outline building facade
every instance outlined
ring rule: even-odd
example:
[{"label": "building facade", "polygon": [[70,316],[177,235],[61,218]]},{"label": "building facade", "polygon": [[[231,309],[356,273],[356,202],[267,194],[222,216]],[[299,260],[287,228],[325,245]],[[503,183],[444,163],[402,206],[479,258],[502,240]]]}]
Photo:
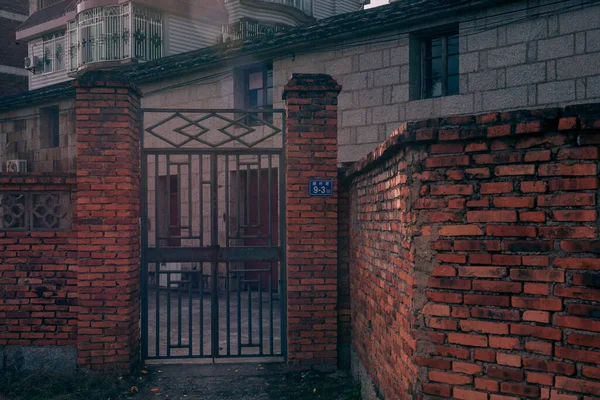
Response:
[{"label": "building facade", "polygon": [[[194,141],[210,147],[219,146],[203,135],[203,122],[219,113],[221,140],[249,147],[243,135],[262,134],[269,137],[267,150],[283,149],[281,136],[277,140],[264,131],[283,122],[267,114],[287,112],[297,148],[292,151],[294,178],[308,178],[327,171],[334,176],[336,164],[356,163],[349,173],[354,185],[346,199],[357,219],[344,222],[355,251],[345,273],[354,275],[355,288],[364,291],[353,295],[347,288],[360,336],[354,342],[355,364],[388,398],[506,398],[508,396],[580,399],[600,393],[592,336],[572,331],[598,332],[598,327],[582,317],[597,319],[597,112],[600,103],[600,4],[572,0],[558,2],[460,0],[398,1],[376,9],[339,14],[280,30],[273,20],[270,30],[248,35],[234,26],[236,7],[244,3],[226,2],[214,12],[227,17],[220,43],[180,54],[165,35],[158,55],[135,62],[137,49],[130,38],[129,46],[110,48],[102,30],[95,31],[82,18],[88,13],[64,8],[65,22],[74,21],[77,41],[73,72],[80,74],[91,67],[113,68],[123,81],[93,81],[72,86],[68,72],[56,83],[0,100],[0,153],[3,160],[23,160],[31,172],[76,172],[77,163],[99,175],[75,179],[84,195],[78,211],[110,220],[107,235],[121,222],[113,217],[118,211],[128,217],[127,234],[138,240],[138,217],[127,213],[136,206],[140,174],[148,218],[141,218],[144,235],[155,236],[143,245],[161,247],[160,240],[178,240],[164,247],[184,247],[183,230],[200,243],[194,248],[234,248],[228,227],[255,229],[250,210],[273,217],[267,224],[274,233],[273,220],[283,220],[282,197],[273,197],[271,176],[281,177],[286,166],[279,154],[160,154],[165,137],[177,148]],[[336,251],[322,246],[338,228],[329,215],[317,224],[323,236],[295,236],[298,253],[316,257],[310,245],[328,254],[333,265]],[[143,161],[147,169],[138,175],[138,148],[129,144],[137,136],[138,106],[156,115],[145,118],[141,131],[145,146],[157,150]],[[116,185],[123,185],[129,203],[125,208],[105,209],[94,202],[90,186],[117,199]],[[297,221],[328,213],[295,203],[286,216]],[[136,4],[119,4],[119,29],[135,20]],[[128,255],[128,270],[135,278],[126,281],[134,288],[139,273],[137,241]],[[180,135],[162,136],[158,127],[184,115],[186,124],[169,129]],[[338,290],[327,286],[324,276],[309,275],[310,285],[325,285],[329,302]],[[290,84],[290,75],[310,72],[304,86]],[[295,295],[313,294],[297,274]],[[61,35],[49,39],[51,67]],[[160,20],[138,8],[146,27]],[[296,17],[308,15],[305,3],[293,3]],[[129,158],[117,159],[112,134]],[[132,315],[138,315],[137,298],[126,297]],[[294,151],[309,142],[314,157]],[[288,181],[290,192],[306,194],[298,183]],[[102,135],[102,154],[96,154],[95,135]],[[348,343],[335,347],[340,355],[351,353]],[[159,269],[148,268],[160,290]],[[336,337],[337,331],[324,322],[320,328]],[[82,218],[85,224],[105,226],[95,218]],[[131,183],[103,173],[124,173]],[[104,39],[87,54],[89,40]],[[115,253],[95,253],[96,258],[116,258]],[[321,87],[315,81],[327,73],[330,77]],[[257,288],[276,283],[258,278]],[[217,214],[213,211],[238,209],[237,214]],[[126,61],[110,59],[111,54],[127,55]],[[304,255],[295,256],[299,272]],[[282,97],[295,92],[293,104]],[[190,270],[162,270],[174,275]],[[107,16],[97,17],[103,30]],[[322,348],[329,362],[335,357]]]},{"label": "building facade", "polygon": [[357,0],[261,0],[193,1],[175,0],[167,2],[150,0],[101,2],[93,1],[62,0],[32,5],[31,15],[17,28],[17,39],[27,43],[29,56],[25,67],[31,72],[29,86],[31,90],[72,79],[76,73],[101,63],[104,67],[146,62],[218,44],[223,42],[239,40],[304,24],[334,15],[358,10],[361,6]]},{"label": "building facade", "polygon": [[27,0],[20,0],[16,1],[8,0],[4,0],[0,2],[0,57],[2,60],[0,63],[0,97],[22,92],[27,90],[28,73],[23,67],[23,60],[27,55],[27,46],[17,41],[16,36],[16,31],[19,25],[27,19],[29,13],[28,9],[29,5]]},{"label": "building facade", "polygon": [[[599,86],[598,10],[596,5],[567,2],[558,6],[540,4],[532,8],[524,3],[514,2],[502,5],[475,3],[464,8],[452,7],[441,15],[434,6],[427,10],[397,2],[390,5],[331,18],[324,23],[309,24],[293,30],[248,41],[238,40],[161,60],[122,67],[145,92],[141,102],[148,107],[185,107],[192,104],[201,108],[280,106],[283,86],[292,72],[321,72],[333,75],[344,87],[340,96],[340,162],[351,162],[358,159],[393,131],[399,123],[421,119],[491,111],[502,111],[536,107],[547,107],[598,101],[600,97]],[[25,141],[30,152],[40,148],[34,139],[23,140],[20,133],[4,131],[16,140],[8,140],[13,147],[3,152],[4,159],[27,158],[33,161],[34,156],[15,152],[15,143]],[[351,32],[360,19],[367,21],[392,21],[389,26],[381,23],[381,33],[373,33],[372,25],[358,37]],[[403,25],[394,25],[394,16],[408,13],[409,9],[417,15],[436,15],[435,19],[414,21],[405,17]],[[28,94],[42,100],[48,91],[55,96],[69,91],[61,85]],[[4,101],[4,109],[20,99],[16,98]],[[257,88],[250,84],[250,77],[264,98],[255,97]],[[22,111],[28,115],[39,108]],[[448,50],[439,52],[444,45]],[[37,129],[32,135],[39,136]]]}]

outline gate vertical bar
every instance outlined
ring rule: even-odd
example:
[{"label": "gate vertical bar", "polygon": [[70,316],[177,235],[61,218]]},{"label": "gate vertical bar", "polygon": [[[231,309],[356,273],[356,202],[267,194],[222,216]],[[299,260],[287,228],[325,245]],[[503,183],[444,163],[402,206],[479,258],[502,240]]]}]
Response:
[{"label": "gate vertical bar", "polygon": [[140,216],[141,222],[141,250],[140,254],[141,266],[141,316],[142,320],[141,327],[141,339],[142,361],[148,358],[149,333],[148,328],[148,265],[146,259],[146,254],[145,250],[148,245],[148,182],[147,169],[148,155],[143,152],[144,144],[144,114],[141,109],[139,112],[140,130],[140,149],[142,149],[141,156],[141,171],[140,194],[140,200],[141,212]]},{"label": "gate vertical bar", "polygon": [[[288,359],[287,342],[287,260],[286,237],[286,162],[285,149],[279,157],[279,172],[280,176],[279,183],[280,191],[279,200],[280,204],[279,215],[280,222],[279,235],[280,248],[282,253],[280,256],[280,281],[279,285],[280,305],[281,347],[282,355],[287,363]],[[283,146],[285,146],[286,140],[286,115],[282,116],[283,132]]]},{"label": "gate vertical bar", "polygon": [[213,360],[218,357],[219,339],[219,330],[218,287],[218,198],[218,161],[217,154],[210,154],[210,161],[211,165],[210,182],[211,193],[210,200],[211,204],[210,208],[211,212],[211,246],[213,254],[213,258],[211,262],[211,273],[212,277],[211,282],[211,331],[211,353]]}]

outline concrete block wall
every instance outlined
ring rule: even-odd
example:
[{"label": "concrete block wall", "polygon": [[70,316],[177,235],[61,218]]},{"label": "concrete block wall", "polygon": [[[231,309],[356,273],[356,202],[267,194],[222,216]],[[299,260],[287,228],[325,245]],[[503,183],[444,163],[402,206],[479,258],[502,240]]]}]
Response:
[{"label": "concrete block wall", "polygon": [[[7,112],[0,114],[0,160],[3,164],[1,169],[5,169],[5,161],[13,159],[27,159],[29,172],[65,172],[74,171],[75,163],[75,116],[73,99],[67,100],[50,102]],[[54,148],[41,148],[41,107],[59,106],[59,146]]]},{"label": "concrete block wall", "polygon": [[[341,162],[358,160],[394,131],[399,123],[437,117],[492,111],[512,110],[527,107],[548,107],[599,101],[600,94],[600,5],[570,1],[547,5],[516,2],[462,13],[458,16],[451,13],[428,22],[400,27],[399,31],[340,41],[320,49],[312,49],[274,60],[275,99],[292,72],[329,73],[344,86],[339,99],[340,114],[339,137]],[[415,71],[419,70],[420,50],[417,39],[422,32],[431,32],[454,25],[460,37],[460,91],[458,95],[419,100],[412,95],[411,87],[419,84]]]},{"label": "concrete block wall", "polygon": [[600,299],[598,251],[598,209],[600,130],[600,104],[452,117],[403,124],[389,139],[347,171],[350,188],[350,259],[352,308],[352,342],[356,363],[351,367],[362,377],[365,398],[401,399],[436,398],[502,400],[527,398],[580,400],[600,397],[598,303]]}]

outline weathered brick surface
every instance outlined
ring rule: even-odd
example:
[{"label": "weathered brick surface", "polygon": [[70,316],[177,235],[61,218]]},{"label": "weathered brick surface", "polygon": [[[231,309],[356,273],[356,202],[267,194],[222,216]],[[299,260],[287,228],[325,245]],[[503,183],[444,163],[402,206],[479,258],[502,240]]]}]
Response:
[{"label": "weathered brick surface", "polygon": [[[286,185],[287,285],[288,307],[287,323],[288,339],[288,363],[299,367],[318,366],[335,367],[338,355],[337,348],[338,325],[337,248],[338,221],[337,206],[337,96],[341,88],[329,75],[295,74],[285,88],[284,94],[287,110],[286,161]],[[334,197],[310,197],[308,193],[309,179],[331,179],[334,183]]]},{"label": "weathered brick surface", "polygon": [[[351,303],[350,280],[350,262],[349,245],[350,239],[349,235],[350,231],[349,208],[349,188],[338,180],[340,184],[338,192],[338,275],[337,283],[338,287],[338,367],[342,369],[348,369],[350,365],[349,353],[351,344]],[[342,169],[341,174],[345,173]]]},{"label": "weathered brick surface", "polygon": [[[21,346],[75,346],[77,339],[77,248],[72,232],[68,229],[61,231],[42,231],[30,232],[4,231],[0,232],[0,345]],[[70,175],[46,174],[3,174],[0,178],[0,192],[23,192],[30,191],[74,192],[75,177]],[[74,194],[70,202],[74,204]]]},{"label": "weathered brick surface", "polygon": [[600,108],[597,104],[563,109],[509,112],[431,120],[401,126],[390,139],[350,169],[351,269],[353,347],[385,399],[422,398],[492,399],[538,398],[547,399],[591,399],[600,396],[600,376],[598,370],[600,329],[598,235]]},{"label": "weathered brick surface", "polygon": [[137,91],[124,76],[114,73],[98,71],[88,73],[79,78],[76,83],[77,188],[78,193],[75,214],[74,230],[77,236],[79,265],[78,286],[80,306],[78,318],[78,364],[95,369],[113,369],[128,370],[139,357],[140,267],[139,197],[140,167],[140,149],[138,112],[140,99]]}]

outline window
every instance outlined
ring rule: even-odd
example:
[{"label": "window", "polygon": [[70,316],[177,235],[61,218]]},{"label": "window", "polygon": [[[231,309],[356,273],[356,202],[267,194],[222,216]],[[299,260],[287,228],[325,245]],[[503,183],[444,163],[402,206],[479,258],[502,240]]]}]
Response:
[{"label": "window", "polygon": [[267,66],[262,68],[247,70],[246,73],[246,85],[247,91],[246,106],[249,108],[272,108],[273,104],[273,73],[272,66]]},{"label": "window", "polygon": [[[245,100],[245,108],[254,109],[254,108],[271,109],[273,108],[273,70],[271,65],[254,68],[246,70],[244,74]],[[266,113],[263,115],[257,115],[257,118],[261,118],[267,121],[272,121],[272,113]]]},{"label": "window", "polygon": [[65,43],[65,33],[63,32],[45,36],[43,39],[43,51],[42,60],[44,73],[49,73],[59,71],[65,69],[65,63],[67,55]]},{"label": "window", "polygon": [[42,108],[40,111],[40,146],[42,149],[59,147],[59,106],[51,106],[53,107]]},{"label": "window", "polygon": [[421,46],[421,58],[422,62],[421,71],[421,98],[427,98],[454,95],[459,93],[459,38],[457,33],[441,35],[422,39]]}]

